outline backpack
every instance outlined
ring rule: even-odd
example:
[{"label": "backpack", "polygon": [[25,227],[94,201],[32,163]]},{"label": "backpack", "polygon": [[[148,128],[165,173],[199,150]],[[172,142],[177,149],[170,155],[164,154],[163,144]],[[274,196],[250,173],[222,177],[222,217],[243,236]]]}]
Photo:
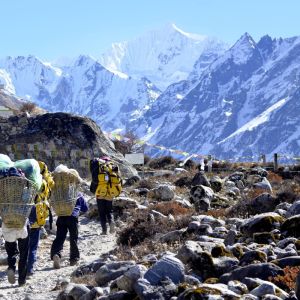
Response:
[{"label": "backpack", "polygon": [[90,187],[90,191],[95,194],[97,198],[111,199],[115,197],[119,196],[122,190],[122,181],[119,175],[119,170],[117,166],[110,161],[106,161],[99,159],[92,159],[90,162],[90,170],[92,174],[92,181]]},{"label": "backpack", "polygon": [[44,226],[46,224],[46,220],[49,215],[49,207],[47,202],[46,201],[43,201],[39,202],[35,205],[36,209],[36,217],[37,221],[35,222],[39,225],[37,226]]}]

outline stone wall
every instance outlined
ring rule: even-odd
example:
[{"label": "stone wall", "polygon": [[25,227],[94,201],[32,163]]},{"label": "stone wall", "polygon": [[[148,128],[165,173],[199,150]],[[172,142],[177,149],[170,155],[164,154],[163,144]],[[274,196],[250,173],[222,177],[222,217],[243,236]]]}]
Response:
[{"label": "stone wall", "polygon": [[123,156],[115,150],[111,141],[107,139],[95,122],[87,118],[64,113],[49,113],[32,117],[27,114],[7,118],[0,118],[0,152],[8,155],[14,161],[22,159],[31,158],[44,161],[51,171],[60,164],[66,165],[70,168],[76,168],[82,177],[90,177],[88,166],[90,158],[108,155],[119,164],[121,170],[124,177],[129,177],[136,174],[136,171],[125,161]]}]

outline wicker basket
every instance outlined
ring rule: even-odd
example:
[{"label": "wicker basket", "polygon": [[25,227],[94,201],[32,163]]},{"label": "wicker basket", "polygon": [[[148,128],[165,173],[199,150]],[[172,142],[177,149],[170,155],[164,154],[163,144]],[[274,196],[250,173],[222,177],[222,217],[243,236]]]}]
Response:
[{"label": "wicker basket", "polygon": [[64,173],[57,173],[52,177],[54,177],[55,185],[51,192],[50,203],[54,210],[57,216],[69,216],[71,215],[76,203],[78,192],[78,186],[75,181],[73,177],[69,177]]},{"label": "wicker basket", "polygon": [[9,228],[17,228],[15,229],[23,228],[28,217],[32,206],[37,192],[33,183],[25,178],[13,176],[11,177],[0,178],[0,215],[2,219],[4,224]]}]

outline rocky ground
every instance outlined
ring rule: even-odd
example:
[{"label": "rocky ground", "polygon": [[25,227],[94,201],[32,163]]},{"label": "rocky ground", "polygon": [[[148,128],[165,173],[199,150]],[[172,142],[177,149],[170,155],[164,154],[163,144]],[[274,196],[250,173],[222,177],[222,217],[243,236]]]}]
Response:
[{"label": "rocky ground", "polygon": [[300,294],[300,277],[298,273],[300,269],[300,179],[296,172],[291,172],[286,169],[275,173],[257,165],[249,164],[231,166],[230,169],[209,174],[201,172],[191,163],[181,167],[171,159],[167,163],[156,159],[156,164],[157,170],[150,173],[143,179],[135,176],[127,180],[123,194],[114,201],[114,210],[118,231],[115,237],[102,237],[97,235],[100,226],[94,217],[97,215],[96,203],[91,199],[89,215],[81,219],[81,231],[80,246],[82,257],[79,267],[68,267],[66,247],[64,256],[66,260],[62,269],[53,271],[49,255],[49,247],[53,238],[51,235],[41,243],[38,271],[24,288],[11,287],[7,282],[5,274],[5,266],[1,266],[0,294],[7,299],[28,299],[89,300],[95,299],[108,300],[140,299],[144,300],[161,299],[183,300],[194,299],[297,299]]},{"label": "rocky ground", "polygon": [[[19,300],[27,299],[46,300],[55,299],[59,293],[61,284],[65,283],[70,281],[70,276],[72,273],[78,266],[69,266],[69,244],[68,240],[65,242],[63,254],[62,267],[61,269],[53,269],[52,261],[50,259],[49,255],[52,242],[55,237],[55,234],[49,234],[46,238],[41,240],[38,252],[38,260],[35,274],[27,280],[27,284],[23,287],[18,287],[17,283],[12,286],[7,280],[6,271],[7,265],[0,265],[0,299],[6,300]],[[82,216],[80,219],[80,225],[79,230],[80,234],[79,239],[79,246],[81,255],[80,264],[89,263],[99,258],[102,253],[106,253],[116,247],[116,239],[115,235],[103,236],[97,234],[100,233],[100,225],[98,221],[89,219]],[[1,247],[1,256],[4,255],[5,251],[3,247]]]}]

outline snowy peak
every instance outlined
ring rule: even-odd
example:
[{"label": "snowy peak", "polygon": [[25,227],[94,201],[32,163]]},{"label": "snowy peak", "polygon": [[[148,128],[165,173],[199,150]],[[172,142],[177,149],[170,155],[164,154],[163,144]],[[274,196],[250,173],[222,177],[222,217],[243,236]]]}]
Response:
[{"label": "snowy peak", "polygon": [[129,75],[135,78],[146,77],[163,90],[170,84],[186,79],[192,70],[194,65],[204,51],[216,52],[224,51],[227,46],[219,41],[215,43],[213,39],[203,36],[195,34],[187,33],[180,29],[175,24],[168,24],[159,29],[150,31],[143,35],[133,40],[121,43],[113,44],[111,48],[99,58],[99,62],[105,67],[110,70],[115,70]]},{"label": "snowy peak", "polygon": [[157,35],[161,35],[165,36],[175,34],[179,34],[184,37],[198,41],[203,41],[208,38],[206,37],[208,36],[192,33],[188,33],[182,30],[173,23],[168,23],[162,28],[157,30],[153,30],[152,32]]},{"label": "snowy peak", "polygon": [[253,55],[256,49],[256,44],[252,37],[247,33],[245,33],[232,47],[230,50],[230,53],[232,57],[235,64],[245,64]]}]

